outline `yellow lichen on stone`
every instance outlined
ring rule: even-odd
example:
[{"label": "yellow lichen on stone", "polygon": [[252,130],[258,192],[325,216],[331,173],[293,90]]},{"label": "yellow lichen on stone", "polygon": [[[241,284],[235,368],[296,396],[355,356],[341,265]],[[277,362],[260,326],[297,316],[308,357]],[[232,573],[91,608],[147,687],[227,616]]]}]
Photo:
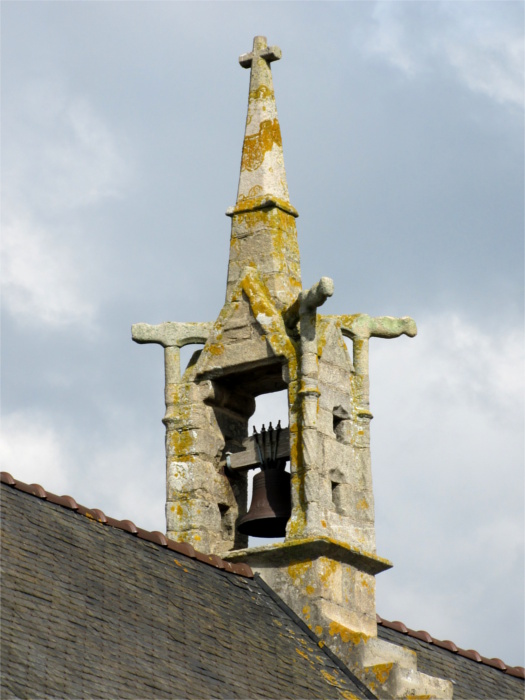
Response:
[{"label": "yellow lichen on stone", "polygon": [[366,644],[368,640],[367,636],[361,633],[355,632],[335,621],[331,621],[329,627],[329,632],[330,636],[338,635],[344,643],[352,642],[355,646],[362,642]]},{"label": "yellow lichen on stone", "polygon": [[260,167],[267,152],[272,150],[274,144],[282,149],[282,141],[279,123],[277,119],[273,119],[260,122],[259,131],[255,134],[245,136],[244,143],[241,166],[241,171],[253,171]]},{"label": "yellow lichen on stone", "polygon": [[388,663],[384,664],[378,664],[370,668],[380,684],[384,684],[388,679],[393,667],[393,663]]},{"label": "yellow lichen on stone", "polygon": [[305,576],[312,567],[312,561],[306,561],[304,562],[290,564],[287,569],[289,575],[295,585],[301,584]]},{"label": "yellow lichen on stone", "polygon": [[305,652],[298,648],[295,649],[295,650],[297,654],[298,654],[302,657],[308,661],[312,664],[313,664],[313,662]]},{"label": "yellow lichen on stone", "polygon": [[350,691],[342,689],[338,689],[340,694],[344,700],[358,700],[358,697]]},{"label": "yellow lichen on stone", "polygon": [[331,674],[327,671],[325,669],[321,669],[321,673],[325,679],[329,683],[333,686],[338,686],[340,683],[339,679],[335,676]]}]

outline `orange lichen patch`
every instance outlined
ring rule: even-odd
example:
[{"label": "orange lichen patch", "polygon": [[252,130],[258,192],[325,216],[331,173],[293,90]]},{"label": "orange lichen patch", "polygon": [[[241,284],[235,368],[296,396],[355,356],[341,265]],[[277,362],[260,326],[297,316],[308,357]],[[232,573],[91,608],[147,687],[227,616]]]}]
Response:
[{"label": "orange lichen patch", "polygon": [[253,314],[266,333],[268,341],[276,355],[284,356],[288,361],[290,375],[295,376],[297,369],[297,359],[295,350],[286,332],[282,318],[275,307],[271,296],[268,290],[260,279],[255,267],[247,266],[246,271],[240,283],[240,287],[248,297]]},{"label": "orange lichen patch", "polygon": [[169,432],[168,437],[169,447],[171,448],[172,454],[176,455],[187,454],[194,441],[195,435],[195,431],[187,430],[181,431],[173,430]]},{"label": "orange lichen patch", "polygon": [[380,684],[384,684],[388,679],[393,667],[393,663],[387,663],[385,664],[378,664],[370,668],[376,678]]},{"label": "orange lichen patch", "polygon": [[350,691],[342,689],[339,689],[339,692],[342,697],[346,700],[358,700],[358,697]]},{"label": "orange lichen patch", "polygon": [[307,595],[313,595],[313,594],[315,591],[315,587],[311,585],[307,585],[305,589]]},{"label": "orange lichen patch", "polygon": [[274,98],[274,91],[266,85],[262,84],[253,90],[249,93],[249,101],[256,100]]},{"label": "orange lichen patch", "polygon": [[317,625],[314,629],[314,631],[317,636],[321,636],[323,632],[323,628],[321,626]]},{"label": "orange lichen patch", "polygon": [[287,570],[289,575],[292,580],[296,585],[302,582],[302,580],[307,573],[312,567],[312,562],[308,561],[302,562],[289,565]]},{"label": "orange lichen patch", "polygon": [[242,156],[241,171],[247,170],[251,172],[259,168],[263,161],[266,153],[271,150],[275,144],[282,149],[282,140],[279,123],[277,119],[260,121],[259,131],[255,134],[245,136]]},{"label": "orange lichen patch", "polygon": [[356,506],[358,510],[364,510],[369,508],[369,505],[366,499],[365,498],[361,498],[357,503]]},{"label": "orange lichen patch", "polygon": [[355,646],[362,642],[366,644],[368,640],[367,636],[361,633],[355,632],[344,626],[339,623],[333,621],[330,622],[329,631],[330,636],[339,635],[342,641],[345,643],[352,642]]},{"label": "orange lichen patch", "polygon": [[221,355],[224,351],[224,345],[221,343],[208,344],[207,349],[209,353],[215,356]]},{"label": "orange lichen patch", "polygon": [[323,558],[322,565],[322,569],[319,577],[321,581],[325,587],[329,585],[329,579],[340,569],[340,565],[338,561]]},{"label": "orange lichen patch", "polygon": [[433,697],[429,694],[424,694],[426,695],[410,695],[406,696],[406,700],[429,700]]},{"label": "orange lichen patch", "polygon": [[279,627],[282,627],[282,622],[274,618],[273,620],[274,624],[275,624]]},{"label": "orange lichen patch", "polygon": [[362,588],[371,589],[374,587],[372,586],[371,586],[369,581],[364,577],[362,577],[359,582]]},{"label": "orange lichen patch", "polygon": [[322,527],[326,528],[327,526],[327,524],[325,520],[321,520],[321,523]]},{"label": "orange lichen patch", "polygon": [[324,669],[321,669],[321,673],[327,682],[331,684],[333,686],[338,686],[340,682],[338,678],[330,673]]},{"label": "orange lichen patch", "polygon": [[310,619],[310,606],[307,605],[303,607],[302,612],[303,614],[305,619],[308,620]]},{"label": "orange lichen patch", "polygon": [[309,662],[313,664],[313,662],[305,652],[298,648],[295,649],[295,650],[297,654],[309,661]]}]

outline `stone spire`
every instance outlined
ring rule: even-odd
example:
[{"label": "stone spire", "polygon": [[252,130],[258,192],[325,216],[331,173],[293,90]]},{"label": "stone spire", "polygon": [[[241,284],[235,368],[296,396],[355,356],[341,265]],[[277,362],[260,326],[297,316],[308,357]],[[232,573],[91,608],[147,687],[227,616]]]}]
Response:
[{"label": "stone spire", "polygon": [[233,290],[248,266],[256,269],[267,287],[277,308],[282,309],[293,303],[301,289],[300,262],[295,219],[299,214],[290,204],[284,164],[281,134],[276,107],[270,63],[281,58],[281,50],[276,46],[268,47],[266,37],[255,36],[252,52],[239,56],[241,66],[251,69],[248,108],[236,205],[225,212],[232,218],[232,228],[226,302],[230,301]]},{"label": "stone spire", "polygon": [[264,203],[271,201],[284,210],[296,216],[297,212],[290,206],[283,155],[281,134],[276,107],[270,63],[281,59],[281,50],[276,46],[268,47],[266,38],[258,35],[254,40],[252,53],[240,55],[239,62],[245,68],[251,68],[248,109],[242,156],[241,171],[236,206],[233,211],[249,208],[259,207]]}]

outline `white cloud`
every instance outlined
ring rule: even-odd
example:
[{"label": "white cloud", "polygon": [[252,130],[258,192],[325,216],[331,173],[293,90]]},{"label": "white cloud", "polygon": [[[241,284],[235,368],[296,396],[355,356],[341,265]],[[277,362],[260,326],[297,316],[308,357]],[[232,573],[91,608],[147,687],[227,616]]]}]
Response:
[{"label": "white cloud", "polygon": [[[448,637],[460,645],[474,647],[487,656],[499,655],[509,663],[519,663],[523,632],[520,614],[523,562],[523,438],[524,352],[522,335],[514,329],[484,329],[451,313],[421,320],[417,338],[388,341],[371,340],[371,409],[375,417],[372,427],[372,452],[379,554],[394,560],[395,569],[378,578],[378,612],[388,618],[395,617],[416,628],[424,627],[436,637]],[[505,641],[494,633],[502,624],[502,615],[508,630]],[[483,620],[473,624],[479,610],[483,610]],[[498,591],[498,605],[494,605],[494,591]]]},{"label": "white cloud", "polygon": [[[37,411],[21,410],[7,415],[3,418],[0,439],[0,469],[10,473],[15,479],[28,483],[39,483],[44,489],[61,495],[67,493],[85,506],[100,508],[111,517],[133,519],[138,526],[165,531],[164,507],[165,499],[165,487],[163,477],[163,465],[164,461],[162,443],[152,445],[122,420],[114,422],[115,434],[97,441],[95,430],[86,436],[63,427],[59,431],[54,423]],[[151,479],[148,469],[153,462],[158,467],[155,478]]]},{"label": "white cloud", "polygon": [[92,210],[107,199],[120,196],[129,182],[130,165],[121,153],[125,150],[85,98],[69,94],[55,82],[45,80],[19,90],[4,109],[3,204],[3,272],[2,279],[4,307],[20,323],[41,323],[55,325],[75,323],[89,326],[96,314],[95,298],[88,299],[90,267],[97,264],[87,242],[93,237],[85,223],[87,209]]},{"label": "white cloud", "polygon": [[92,301],[84,297],[81,287],[81,265],[72,249],[56,240],[51,232],[33,223],[29,219],[15,218],[3,225],[2,247],[3,259],[2,288],[4,308],[21,322],[27,324],[37,322],[54,325],[64,325],[72,323],[82,323],[90,328],[95,315],[95,306]]},{"label": "white cloud", "polygon": [[0,437],[0,459],[1,469],[10,473],[14,478],[27,483],[39,483],[47,490],[61,494],[66,492],[71,484],[68,472],[68,466],[67,449],[51,423],[44,417],[36,412],[26,411],[20,411],[9,414],[2,419],[2,433]]},{"label": "white cloud", "polygon": [[523,106],[524,98],[524,50],[523,23],[520,19],[519,8],[512,7],[512,3],[407,3],[379,2],[374,6],[373,21],[366,32],[361,32],[360,41],[363,51],[370,55],[380,57],[393,65],[410,78],[445,65],[452,68],[458,80],[474,92],[482,93],[499,103]]}]

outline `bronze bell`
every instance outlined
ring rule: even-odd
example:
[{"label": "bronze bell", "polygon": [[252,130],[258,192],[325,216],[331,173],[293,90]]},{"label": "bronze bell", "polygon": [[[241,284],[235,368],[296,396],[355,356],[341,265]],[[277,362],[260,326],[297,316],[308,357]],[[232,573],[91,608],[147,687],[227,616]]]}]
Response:
[{"label": "bronze bell", "polygon": [[286,524],[291,514],[291,499],[290,476],[288,472],[275,469],[268,469],[255,475],[253,481],[253,491],[252,502],[249,510],[240,520],[238,526],[239,532],[255,537],[285,537]]}]

